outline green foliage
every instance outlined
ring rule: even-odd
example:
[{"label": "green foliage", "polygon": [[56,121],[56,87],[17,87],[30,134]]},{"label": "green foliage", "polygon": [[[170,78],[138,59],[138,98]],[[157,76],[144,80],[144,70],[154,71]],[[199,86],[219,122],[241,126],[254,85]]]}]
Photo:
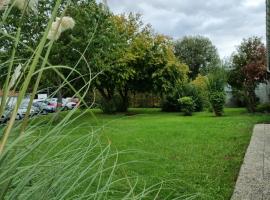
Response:
[{"label": "green foliage", "polygon": [[183,92],[181,96],[186,96],[191,97],[194,103],[194,111],[199,112],[203,111],[204,107],[204,99],[198,88],[197,88],[192,84],[187,84],[183,86],[183,89],[184,87]]},{"label": "green foliage", "polygon": [[172,95],[167,95],[164,97],[163,98],[161,103],[161,107],[163,112],[180,112],[181,110],[181,106],[178,101],[179,97],[179,94],[176,93]]},{"label": "green foliage", "polygon": [[181,106],[182,113],[183,111],[185,115],[186,116],[192,116],[193,111],[194,113],[195,108],[195,104],[192,98],[190,97],[183,97],[178,100]]},{"label": "green foliage", "polygon": [[264,103],[266,104],[261,104],[257,106],[256,111],[257,112],[266,113],[270,113],[270,103]]},{"label": "green foliage", "polygon": [[209,93],[207,85],[208,80],[207,76],[203,76],[199,74],[197,78],[193,81],[191,83],[196,89],[199,97],[202,102],[202,108],[204,109],[208,109],[210,107],[209,98],[208,99]]},{"label": "green foliage", "polygon": [[[95,76],[101,72],[111,68],[114,65],[115,59],[118,56],[123,45],[117,32],[117,29],[114,23],[112,14],[106,9],[92,0],[80,2],[80,4],[74,3],[67,9],[66,14],[67,16],[71,16],[76,22],[74,29],[63,33],[59,39],[54,44],[50,58],[50,62],[56,65],[64,65],[71,66],[80,71],[84,75],[83,79],[79,79],[75,76],[70,76],[68,70],[62,70],[62,73],[71,80],[74,87],[79,88],[84,87],[84,80],[88,80]],[[93,79],[92,87],[100,85],[97,79]],[[46,75],[51,76],[55,76],[53,71]],[[50,84],[60,84],[56,82]],[[105,83],[110,84],[110,81]]]},{"label": "green foliage", "polygon": [[216,116],[221,116],[223,113],[226,95],[225,93],[226,75],[226,71],[220,68],[217,68],[211,72],[212,73],[208,75],[208,80],[207,84],[209,95],[209,101],[214,112]]},{"label": "green foliage", "polygon": [[216,116],[222,116],[224,111],[225,97],[226,97],[224,93],[225,92],[221,92],[217,91],[215,92],[211,92],[209,96],[209,100],[212,106],[212,108]]},{"label": "green foliage", "polygon": [[201,73],[205,75],[209,73],[211,69],[219,65],[220,65],[220,59],[218,54],[217,49],[208,38],[201,36],[187,36],[176,42],[175,47],[175,55],[182,61],[189,66],[190,70],[190,77],[191,79],[195,79],[199,73]]},{"label": "green foliage", "polygon": [[[133,182],[132,186],[137,185],[137,189],[132,190],[137,200],[138,196],[145,187],[161,182],[163,187],[156,199],[156,191],[143,197],[142,199],[151,199],[170,200],[182,197],[189,199],[212,200],[230,199],[235,185],[235,179],[238,175],[243,157],[250,142],[251,132],[255,124],[265,122],[270,120],[270,115],[266,115],[258,114],[250,115],[243,109],[226,109],[227,118],[214,118],[207,112],[199,113],[191,117],[183,117],[175,113],[162,113],[157,109],[132,109],[131,113],[137,113],[137,115],[123,118],[123,114],[111,115],[102,115],[98,109],[93,111],[98,120],[94,119],[89,111],[66,127],[71,133],[68,135],[64,135],[70,155],[74,158],[77,154],[73,155],[74,150],[78,149],[81,146],[76,144],[69,146],[70,141],[84,142],[84,138],[87,137],[89,129],[92,125],[103,130],[96,134],[101,136],[103,143],[107,144],[108,139],[112,144],[111,151],[118,153],[118,166],[114,174],[114,180],[124,179],[124,181],[116,182],[110,188],[111,192],[107,193],[107,197],[102,198],[102,191],[99,194],[102,200],[109,200],[123,199],[123,195],[115,196],[120,193],[125,195],[129,193],[130,189],[129,181]],[[40,135],[47,135],[47,127],[50,126],[46,124]],[[112,161],[104,165],[105,169],[110,168]],[[93,158],[84,163],[87,166],[93,162]],[[56,146],[61,152],[65,144]],[[127,199],[134,200],[133,195]],[[134,179],[127,179],[127,177],[134,177]],[[48,147],[52,147],[49,142]],[[62,172],[65,172],[61,166]],[[53,145],[55,141],[51,141]]]},{"label": "green foliage", "polygon": [[229,71],[229,76],[228,81],[231,86],[236,90],[240,91],[238,94],[242,93],[249,112],[254,112],[256,107],[256,97],[255,90],[258,84],[265,82],[267,79],[266,56],[266,50],[265,46],[260,38],[256,37],[252,37],[244,40],[239,46],[236,53],[232,55],[231,69]]},{"label": "green foliage", "polygon": [[172,40],[162,35],[155,34],[153,30],[149,26],[145,26],[138,15],[131,14],[127,16],[114,16],[113,20],[117,28],[118,35],[120,36],[120,40],[123,44],[122,52],[115,57],[113,66],[103,71],[103,73],[96,79],[96,86],[104,98],[110,100],[116,91],[121,96],[123,105],[118,109],[122,111],[126,111],[130,102],[128,102],[130,92],[154,92],[161,95],[165,93],[171,93],[176,85],[181,84],[187,80],[188,67],[178,61],[173,52]]},{"label": "green foliage", "polygon": [[117,112],[116,106],[115,99],[113,98],[109,100],[102,98],[101,99],[99,103],[99,107],[102,111],[104,113],[109,114],[113,114]]},{"label": "green foliage", "polygon": [[116,94],[110,99],[105,99],[102,97],[99,102],[99,108],[104,112],[102,113],[109,114],[114,114],[118,112],[120,113],[123,112],[127,112],[129,104],[125,104],[129,101],[123,102],[123,98],[120,95]]},{"label": "green foliage", "polygon": [[194,105],[194,111],[198,112],[203,111],[204,107],[204,101],[203,97],[200,93],[198,89],[192,84],[185,83],[185,84],[182,83],[177,86],[169,93],[164,95],[163,98],[161,106],[163,111],[166,112],[181,112],[182,108],[181,104],[179,102],[179,98],[184,97],[188,97],[192,98]]}]

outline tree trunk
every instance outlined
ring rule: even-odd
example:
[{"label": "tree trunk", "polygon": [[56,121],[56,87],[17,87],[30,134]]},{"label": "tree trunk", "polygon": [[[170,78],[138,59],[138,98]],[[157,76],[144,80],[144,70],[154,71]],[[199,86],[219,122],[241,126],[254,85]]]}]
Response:
[{"label": "tree trunk", "polygon": [[98,90],[103,98],[107,101],[113,100],[112,99],[114,95],[114,91],[112,91],[108,89],[106,89],[106,92],[104,88],[98,88]]},{"label": "tree trunk", "polygon": [[128,111],[129,103],[128,89],[126,86],[123,90],[121,89],[120,88],[119,93],[120,95],[122,100],[121,104],[123,105],[119,106],[118,111],[121,112],[126,112]]},{"label": "tree trunk", "polygon": [[247,108],[248,112],[252,113],[256,112],[256,106],[257,100],[255,92],[255,86],[245,86],[244,92],[247,105]]}]

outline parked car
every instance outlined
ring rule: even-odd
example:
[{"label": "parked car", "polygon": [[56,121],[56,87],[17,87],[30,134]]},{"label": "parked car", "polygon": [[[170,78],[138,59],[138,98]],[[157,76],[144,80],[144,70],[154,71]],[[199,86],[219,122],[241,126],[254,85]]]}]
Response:
[{"label": "parked car", "polygon": [[46,114],[56,112],[56,108],[57,108],[54,104],[46,100],[34,100],[33,106],[34,106],[38,109],[38,113],[42,114]]},{"label": "parked car", "polygon": [[74,102],[68,102],[64,104],[63,105],[64,110],[71,110],[77,107],[78,104]]},{"label": "parked car", "polygon": [[[23,104],[23,106],[22,104],[18,110],[18,113],[20,117],[20,119],[24,118],[27,112],[28,106],[28,104]],[[37,114],[38,114],[37,111],[37,107],[36,109],[33,105],[32,107],[31,105],[30,114],[31,117]]]},{"label": "parked car", "polygon": [[72,102],[72,98],[65,98],[67,99],[63,99],[63,105],[62,106],[64,110],[71,110],[77,107],[78,105],[79,104],[73,101]]},{"label": "parked car", "polygon": [[[48,102],[54,106],[56,107],[54,108],[59,108],[63,107],[63,103],[58,103],[58,99],[56,98],[50,98],[52,99],[48,99]],[[62,102],[65,100],[63,97]]]},{"label": "parked car", "polygon": [[9,113],[6,109],[6,112],[5,110],[0,119],[0,123],[4,123],[8,121],[9,119]]},{"label": "parked car", "polygon": [[[7,107],[2,116],[1,115],[1,119],[0,122],[3,123],[8,122],[6,121],[10,120],[11,114],[12,116],[13,108],[11,107]],[[21,111],[18,110],[18,112],[16,116],[16,120],[21,120],[24,116]]]}]

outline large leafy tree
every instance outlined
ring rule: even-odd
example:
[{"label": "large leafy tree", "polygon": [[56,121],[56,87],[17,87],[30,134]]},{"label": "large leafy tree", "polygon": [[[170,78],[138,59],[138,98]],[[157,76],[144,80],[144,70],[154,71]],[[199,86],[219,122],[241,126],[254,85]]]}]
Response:
[{"label": "large leafy tree", "polygon": [[114,64],[111,68],[105,70],[97,79],[97,87],[104,99],[105,99],[109,102],[113,99],[116,93],[121,97],[121,106],[117,109],[120,111],[126,111],[128,107],[129,96],[131,92],[149,92],[151,91],[161,93],[169,90],[175,86],[175,84],[186,77],[187,67],[179,62],[174,55],[172,42],[169,38],[162,35],[155,34],[149,25],[144,25],[141,20],[139,15],[130,14],[127,16],[123,15],[119,16],[114,16],[114,21],[117,27],[118,35],[121,36],[120,42],[122,45],[122,51],[118,51],[119,54],[115,57],[116,62]]},{"label": "large leafy tree", "polygon": [[1,81],[6,80],[3,77],[6,73],[8,65],[10,60],[10,56],[15,43],[16,34],[19,28],[21,33],[19,39],[20,42],[17,47],[14,63],[13,71],[18,64],[23,64],[28,61],[30,57],[33,53],[33,48],[35,48],[39,41],[49,20],[50,13],[55,3],[54,1],[39,1],[37,9],[39,13],[32,12],[28,12],[23,14],[20,10],[15,7],[13,7],[7,18],[3,21],[1,21],[0,34],[1,38],[0,43],[1,48],[0,53],[0,61],[1,59],[0,68],[1,77],[0,81],[0,88],[3,84]]},{"label": "large leafy tree", "polygon": [[[122,15],[118,16],[113,16],[112,20],[116,28],[116,33],[115,33],[118,37],[117,44],[119,47],[117,53],[114,54],[113,60],[113,64],[110,68],[106,68],[101,75],[97,77],[96,82],[96,87],[99,91],[105,100],[110,101],[114,98],[116,92],[118,91],[122,98],[123,102],[128,100],[126,99],[128,94],[129,89],[127,86],[127,82],[135,76],[135,70],[130,66],[130,62],[131,62],[141,55],[137,52],[132,51],[132,48],[136,39],[139,35],[143,35],[145,30],[143,26],[141,31],[141,22],[138,15],[131,14],[127,16]],[[127,107],[127,101],[125,106],[122,107],[124,111]]]},{"label": "large leafy tree", "polygon": [[[74,29],[62,33],[59,39],[55,41],[49,58],[49,62],[54,65],[66,65],[79,71],[84,76],[80,77],[76,72],[69,76],[71,71],[67,69],[58,69],[64,76],[69,78],[70,83],[78,90],[85,85],[85,81],[90,81],[90,75],[94,76],[103,70],[111,67],[118,49],[120,49],[120,44],[117,40],[118,36],[114,28],[114,23],[111,19],[113,15],[108,10],[103,4],[97,4],[95,0],[81,0],[79,1],[72,1],[65,13],[66,16],[70,16],[75,20],[76,24]],[[38,14],[33,13],[29,13],[22,18],[18,18],[19,12],[15,7],[1,28],[2,33],[9,33],[10,36],[15,37],[18,26],[21,28],[20,42],[16,56],[16,64],[24,62],[32,53],[30,48],[34,48],[40,39],[47,24],[55,1],[39,1],[38,8]],[[52,70],[46,70],[39,89],[54,86],[58,87],[62,82],[61,78]],[[14,41],[11,37],[6,36],[1,42],[1,59],[8,60],[8,56],[11,53]],[[66,1],[64,0],[58,16],[62,14]],[[1,74],[5,74],[6,67],[1,65]],[[70,90],[64,90],[69,93]]]},{"label": "large leafy tree", "polygon": [[240,46],[237,48],[237,52],[232,56],[232,68],[229,72],[229,83],[235,90],[242,91],[247,105],[248,111],[254,112],[256,107],[256,97],[255,90],[258,84],[265,82],[267,79],[266,55],[266,50],[265,46],[261,40],[261,38],[256,37],[252,37],[247,39],[244,39]]},{"label": "large leafy tree", "polygon": [[173,49],[173,45],[171,41],[167,38],[167,44],[163,47],[164,49],[163,55],[163,59],[161,62],[165,65],[162,67],[157,69],[153,75],[153,77],[152,75],[154,87],[154,91],[162,96],[165,95],[169,94],[174,92],[176,87],[185,85],[188,81],[188,76],[189,70],[188,66],[184,64],[179,61],[174,54]]},{"label": "large leafy tree", "polygon": [[201,36],[187,36],[175,42],[175,55],[182,61],[189,66],[190,70],[190,78],[194,80],[197,76],[200,73],[204,75],[208,74],[211,70],[212,69],[219,65],[220,65],[220,60],[218,52],[216,47],[212,44],[211,40],[205,37]]},{"label": "large leafy tree", "polygon": [[[55,43],[49,60],[55,65],[62,64],[72,67],[80,72],[84,77],[78,77],[77,73],[68,77],[72,80],[71,84],[77,89],[84,87],[85,83],[99,73],[104,72],[110,69],[115,65],[119,52],[122,48],[120,38],[116,29],[112,14],[101,4],[98,4],[93,0],[86,1],[83,1],[78,4],[74,3],[66,10],[66,15],[71,17],[75,20],[76,24],[73,30],[64,32],[61,36]],[[62,70],[62,73],[66,76],[70,75],[70,70]],[[92,82],[92,86],[99,86],[100,84],[99,80]],[[56,79],[54,84],[59,84]]]}]

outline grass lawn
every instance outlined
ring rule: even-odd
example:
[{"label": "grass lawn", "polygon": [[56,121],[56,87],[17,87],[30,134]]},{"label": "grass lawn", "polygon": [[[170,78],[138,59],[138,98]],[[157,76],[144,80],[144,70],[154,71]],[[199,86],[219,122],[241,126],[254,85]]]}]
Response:
[{"label": "grass lawn", "polygon": [[[94,119],[90,111],[78,118],[75,122],[69,125],[71,129],[78,126],[70,136],[72,140],[81,137],[89,132],[92,128],[103,127],[99,133],[103,142],[112,144],[112,151],[121,151],[131,150],[123,154],[119,154],[119,163],[131,162],[121,166],[115,175],[116,178],[131,177],[137,177],[134,182],[138,181],[137,190],[143,189],[144,185],[150,186],[164,181],[163,188],[169,188],[169,190],[162,190],[158,199],[164,199],[169,196],[169,199],[179,198],[184,199],[185,195],[197,195],[193,199],[215,200],[230,199],[245,152],[249,143],[254,124],[270,121],[270,116],[261,114],[252,115],[247,113],[244,109],[226,109],[226,116],[217,118],[207,112],[194,114],[192,117],[185,117],[178,113],[163,113],[156,109],[132,109],[130,115],[121,114],[113,115],[105,115],[95,109],[94,113],[97,119]],[[127,186],[119,184],[119,189],[124,191]],[[149,198],[154,200],[154,196]],[[59,150],[63,147],[59,146]]]},{"label": "grass lawn", "polygon": [[227,109],[224,117],[216,118],[210,113],[197,113],[190,117],[185,117],[178,113],[163,113],[156,109],[132,109],[132,114],[128,116],[123,114],[111,115],[104,115],[97,111],[95,113],[97,120],[94,120],[90,112],[81,117],[72,124],[73,127],[81,125],[81,128],[76,130],[72,137],[79,137],[87,131],[87,127],[80,124],[86,124],[96,126],[104,126],[101,132],[104,142],[110,141],[113,148],[118,151],[133,150],[125,154],[120,154],[119,161],[120,163],[124,162],[137,161],[131,164],[127,164],[121,167],[122,173],[116,174],[116,176],[133,176],[138,177],[138,184],[141,188],[145,184],[150,186],[159,182],[166,181],[163,186],[168,187],[172,190],[160,195],[165,197],[170,194],[170,199],[181,196],[192,194],[197,194],[196,199],[230,199],[245,152],[249,143],[254,124],[262,122],[270,121],[270,116],[260,114],[252,115],[248,114],[244,109]]}]

